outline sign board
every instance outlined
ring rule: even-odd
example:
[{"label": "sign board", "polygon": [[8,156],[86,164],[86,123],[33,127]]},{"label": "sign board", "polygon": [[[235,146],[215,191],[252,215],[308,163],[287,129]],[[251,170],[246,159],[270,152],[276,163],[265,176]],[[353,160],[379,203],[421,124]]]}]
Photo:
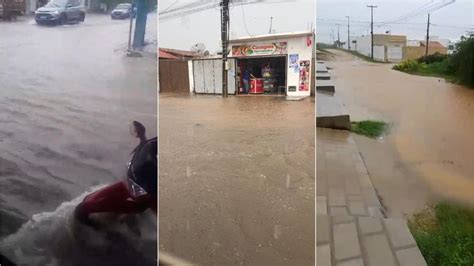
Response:
[{"label": "sign board", "polygon": [[296,86],[289,86],[288,89],[288,91],[295,92],[296,90]]},{"label": "sign board", "polygon": [[275,42],[277,43],[263,44],[256,44],[244,45],[232,46],[232,56],[237,57],[251,56],[274,55],[279,55],[287,53],[287,42]]},{"label": "sign board", "polygon": [[288,63],[289,68],[294,70],[294,73],[298,73],[299,67],[298,63],[299,55],[297,54],[290,54],[289,57],[289,65]]},{"label": "sign board", "polygon": [[300,64],[299,73],[299,91],[308,91],[309,89],[309,75],[310,61],[308,60],[301,60],[299,66]]}]

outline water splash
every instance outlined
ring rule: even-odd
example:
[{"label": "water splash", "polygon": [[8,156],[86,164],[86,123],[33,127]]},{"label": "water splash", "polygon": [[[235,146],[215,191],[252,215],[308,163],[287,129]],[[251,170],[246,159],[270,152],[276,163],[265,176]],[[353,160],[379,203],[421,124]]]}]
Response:
[{"label": "water splash", "polygon": [[[138,215],[119,216],[101,215],[98,219],[102,224],[106,224],[107,230],[99,231],[76,223],[72,216],[75,206],[82,201],[85,196],[105,186],[97,186],[70,201],[62,203],[55,211],[36,214],[15,233],[7,237],[0,242],[0,249],[4,255],[20,265],[59,265],[63,266],[76,265],[156,265],[157,240],[156,235],[156,216],[148,211]],[[130,220],[136,222],[133,229],[130,225]]]}]

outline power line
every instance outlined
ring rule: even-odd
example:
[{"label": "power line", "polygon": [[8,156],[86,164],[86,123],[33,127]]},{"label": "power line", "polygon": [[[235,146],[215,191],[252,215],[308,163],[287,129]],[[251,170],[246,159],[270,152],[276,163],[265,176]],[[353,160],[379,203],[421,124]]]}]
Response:
[{"label": "power line", "polygon": [[241,5],[242,15],[244,27],[246,31],[249,36],[252,36],[249,32],[246,22],[245,13],[243,5]]},{"label": "power line", "polygon": [[388,23],[399,22],[403,20],[407,21],[424,14],[430,13],[437,10],[442,8],[455,2],[455,0],[441,0],[443,1],[437,3],[433,1],[432,1],[428,4],[422,5],[424,6],[419,7],[404,15],[395,19],[393,19],[383,23],[381,24],[383,25]]}]

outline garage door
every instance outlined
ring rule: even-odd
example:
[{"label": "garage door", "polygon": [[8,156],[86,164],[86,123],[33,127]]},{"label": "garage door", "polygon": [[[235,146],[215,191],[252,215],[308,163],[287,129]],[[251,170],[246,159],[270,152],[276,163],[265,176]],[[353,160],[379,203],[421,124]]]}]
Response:
[{"label": "garage door", "polygon": [[[222,59],[207,59],[205,60],[193,60],[194,93],[211,94],[222,94]],[[229,64],[230,68],[228,72],[228,83],[229,81],[228,90],[228,94],[235,94],[235,79],[234,75],[235,71],[235,59],[229,59]]]},{"label": "garage door", "polygon": [[388,60],[390,61],[397,62],[401,61],[403,57],[402,52],[402,47],[388,47]]}]

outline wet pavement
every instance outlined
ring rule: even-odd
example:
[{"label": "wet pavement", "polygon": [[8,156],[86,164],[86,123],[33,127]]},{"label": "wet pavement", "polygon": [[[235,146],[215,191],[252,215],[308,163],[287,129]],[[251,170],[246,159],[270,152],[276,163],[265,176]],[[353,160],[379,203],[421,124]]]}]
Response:
[{"label": "wet pavement", "polygon": [[[87,15],[84,23],[55,27],[37,26],[32,18],[23,18],[15,23],[0,22],[0,197],[2,226],[0,237],[4,237],[13,233],[34,214],[55,210],[62,203],[73,199],[94,185],[103,184],[122,178],[130,151],[138,143],[130,136],[128,122],[135,120],[143,122],[147,128],[149,137],[156,135],[156,53],[147,53],[138,58],[129,58],[124,55],[128,39],[128,21],[111,20],[107,15]],[[150,14],[148,20],[147,39],[151,47],[156,47],[156,15]]]},{"label": "wet pavement", "polygon": [[373,140],[355,135],[355,139],[361,151],[376,189],[390,216],[401,216],[412,213],[428,203],[443,199],[453,200],[474,206],[474,166],[471,161],[474,156],[474,140],[471,135],[474,130],[474,90],[448,83],[438,78],[411,75],[392,70],[392,64],[378,64],[366,62],[340,51],[330,50],[335,54],[328,57],[327,66],[332,67],[331,74],[340,96],[353,121],[369,119],[382,120],[391,124],[389,135],[380,140]]},{"label": "wet pavement", "polygon": [[315,188],[314,179],[314,132],[315,126],[314,97],[299,101],[287,101],[282,97],[245,97],[231,96],[225,100],[219,96],[180,96],[160,94],[160,199],[160,249],[194,263],[205,265],[314,265]]}]

